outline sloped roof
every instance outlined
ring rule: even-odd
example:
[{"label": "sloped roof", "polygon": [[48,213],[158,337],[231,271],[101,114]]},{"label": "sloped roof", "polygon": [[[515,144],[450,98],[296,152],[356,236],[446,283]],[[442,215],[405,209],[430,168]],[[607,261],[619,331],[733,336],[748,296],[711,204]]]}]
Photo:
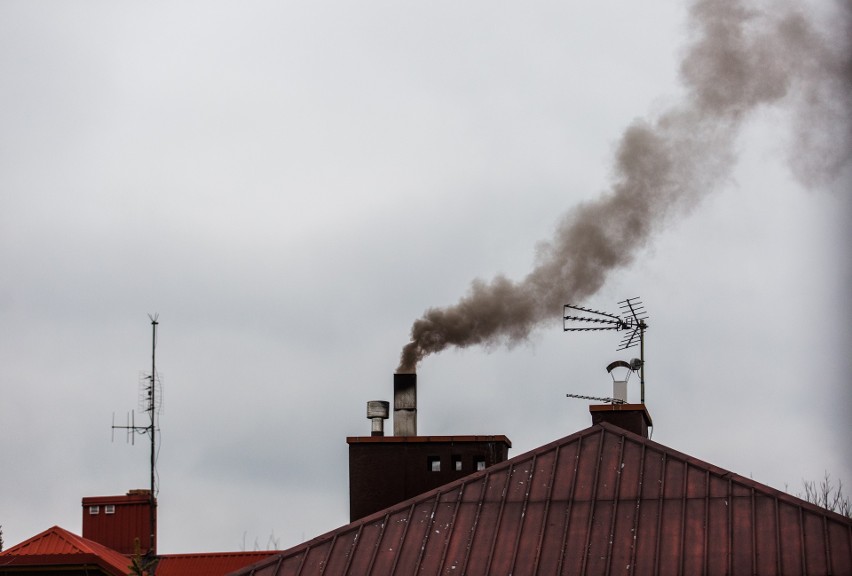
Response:
[{"label": "sloped roof", "polygon": [[127,557],[103,545],[76,535],[58,526],[54,526],[43,532],[0,553],[0,574],[3,574],[6,567],[42,566],[96,566],[106,573],[118,576],[124,576],[128,573],[129,561]]},{"label": "sloped roof", "polygon": [[[76,569],[96,566],[106,573],[117,576],[127,576],[131,562],[128,557],[97,542],[76,535],[58,526],[55,526],[1,553],[0,558],[0,576],[5,572],[4,568],[14,569],[61,566]],[[157,576],[222,576],[273,555],[276,551],[179,554],[160,555],[156,571]]]},{"label": "sloped roof", "polygon": [[231,572],[269,557],[276,553],[275,551],[259,551],[255,552],[207,553],[161,555],[156,570],[156,576],[224,576]]},{"label": "sloped roof", "polygon": [[[130,567],[130,560],[127,556],[94,541],[76,535],[58,526],[54,526],[11,548],[0,554],[0,576],[4,573],[4,568],[68,567],[75,569],[97,566],[104,572],[118,576],[126,576]],[[262,552],[217,552],[194,554],[162,554],[157,565],[157,576],[222,576],[275,554],[275,550]]]},{"label": "sloped roof", "polygon": [[237,572],[241,576],[306,576],[324,574],[380,575],[579,574],[852,574],[852,521],[774,489],[706,463],[609,424],[601,423],[352,523]]}]

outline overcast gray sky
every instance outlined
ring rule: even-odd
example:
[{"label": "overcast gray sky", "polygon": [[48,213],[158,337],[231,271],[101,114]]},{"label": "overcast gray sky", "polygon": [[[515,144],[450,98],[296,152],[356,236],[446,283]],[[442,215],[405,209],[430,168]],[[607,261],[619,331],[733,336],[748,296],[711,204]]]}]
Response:
[{"label": "overcast gray sky", "polygon": [[[537,249],[580,204],[597,205],[619,186],[622,136],[629,126],[661,126],[690,99],[688,83],[701,62],[680,68],[700,33],[685,3],[663,2],[210,2],[6,2],[0,3],[0,423],[0,521],[8,547],[56,524],[80,534],[81,498],[148,486],[148,445],[110,441],[110,422],[136,407],[140,373],[150,370],[150,313],[160,313],[158,368],[165,387],[159,474],[160,552],[168,553],[265,548],[271,535],[285,548],[348,522],[347,436],[369,435],[365,401],[392,398],[392,376],[414,321],[430,308],[454,306],[477,278],[487,283],[500,274],[519,284],[535,268]],[[777,488],[793,491],[827,471],[852,487],[850,349],[852,340],[849,140],[821,140],[825,133],[848,137],[848,102],[800,80],[763,103],[697,125],[689,201],[659,197],[641,222],[625,218],[617,203],[603,210],[609,232],[631,239],[644,224],[648,235],[626,243],[633,259],[613,268],[581,304],[610,311],[625,297],[641,296],[648,311],[646,401],[655,423],[653,440]],[[589,426],[588,403],[564,394],[610,395],[607,363],[639,354],[618,351],[615,333],[563,333],[560,305],[550,315],[536,321],[528,338],[510,347],[496,341],[427,355],[418,367],[420,434],[506,434],[518,454]],[[815,2],[803,17],[833,51],[829,25],[849,24],[848,14],[829,2]],[[776,57],[831,73],[830,58],[818,50],[800,58],[747,44],[759,25],[744,27],[746,52],[765,56],[769,71]],[[826,117],[807,108],[817,95],[836,117],[826,133]],[[722,148],[701,146],[726,122]],[[808,161],[814,149],[830,170]],[[770,16],[784,13],[783,5],[767,3]]]}]

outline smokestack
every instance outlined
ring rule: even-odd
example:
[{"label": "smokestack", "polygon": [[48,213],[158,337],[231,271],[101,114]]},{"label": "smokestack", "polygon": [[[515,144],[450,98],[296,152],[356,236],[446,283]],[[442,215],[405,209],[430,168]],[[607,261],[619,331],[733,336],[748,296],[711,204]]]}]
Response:
[{"label": "smokestack", "polygon": [[367,418],[372,421],[371,436],[384,436],[384,420],[388,419],[389,415],[389,402],[385,401],[367,401]]},{"label": "smokestack", "polygon": [[416,391],[417,377],[415,372],[407,373],[394,373],[394,415],[393,420],[394,436],[417,436],[417,396]]}]

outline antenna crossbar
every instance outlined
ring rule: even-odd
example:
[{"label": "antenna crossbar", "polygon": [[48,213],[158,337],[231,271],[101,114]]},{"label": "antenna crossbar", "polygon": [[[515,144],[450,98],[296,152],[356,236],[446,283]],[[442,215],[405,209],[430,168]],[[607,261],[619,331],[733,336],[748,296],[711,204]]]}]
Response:
[{"label": "antenna crossbar", "polygon": [[625,350],[634,346],[639,342],[639,337],[641,333],[641,327],[637,326],[632,333],[624,336],[617,349],[617,351]]},{"label": "antenna crossbar", "polygon": [[115,417],[113,412],[113,423],[112,427],[113,432],[113,436],[112,440],[114,441],[114,430],[125,430],[127,435],[126,442],[128,442],[135,446],[135,435],[149,433],[151,426],[137,426],[135,423],[135,411],[127,412],[127,424],[124,426],[114,424]]},{"label": "antenna crossbar", "polygon": [[[566,304],[563,309],[563,331],[619,330],[630,327],[630,323],[625,323],[625,320],[615,315],[600,311],[571,304]],[[579,316],[568,313],[571,310],[578,310],[596,316]],[[574,322],[585,323],[585,325],[577,326],[569,325],[568,322]]]},{"label": "antenna crossbar", "polygon": [[615,319],[615,320],[619,320],[618,316],[613,315],[608,313],[584,307],[576,305],[570,304],[566,304],[564,307],[568,309],[573,309]]},{"label": "antenna crossbar", "polygon": [[566,397],[580,399],[594,400],[608,403],[617,404],[625,404],[625,401],[621,399],[608,397],[597,397],[584,395],[574,394],[566,394]]},{"label": "antenna crossbar", "polygon": [[[603,327],[597,329],[603,329],[618,330],[623,324],[622,319],[611,320],[567,315],[562,318],[566,320],[586,322],[601,324],[608,324],[613,326],[611,327]],[[566,330],[570,330],[570,328],[566,328]]]},{"label": "antenna crossbar", "polygon": [[625,316],[629,315],[634,319],[637,324],[647,318],[647,313],[642,303],[638,297],[632,297],[618,303],[622,312]]}]

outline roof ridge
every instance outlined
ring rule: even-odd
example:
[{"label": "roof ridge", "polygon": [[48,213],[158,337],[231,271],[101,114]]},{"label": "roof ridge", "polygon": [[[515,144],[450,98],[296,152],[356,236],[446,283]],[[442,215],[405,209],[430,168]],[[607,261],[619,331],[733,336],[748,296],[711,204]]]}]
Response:
[{"label": "roof ridge", "polygon": [[14,555],[21,555],[21,550],[29,548],[33,546],[37,543],[45,540],[49,538],[56,538],[76,549],[79,550],[74,541],[68,537],[72,533],[57,525],[55,525],[1,552],[0,554],[9,556]]},{"label": "roof ridge", "polygon": [[55,534],[77,550],[77,553],[96,553],[95,551],[88,543],[92,541],[86,539],[58,526],[56,526],[52,529]]}]

